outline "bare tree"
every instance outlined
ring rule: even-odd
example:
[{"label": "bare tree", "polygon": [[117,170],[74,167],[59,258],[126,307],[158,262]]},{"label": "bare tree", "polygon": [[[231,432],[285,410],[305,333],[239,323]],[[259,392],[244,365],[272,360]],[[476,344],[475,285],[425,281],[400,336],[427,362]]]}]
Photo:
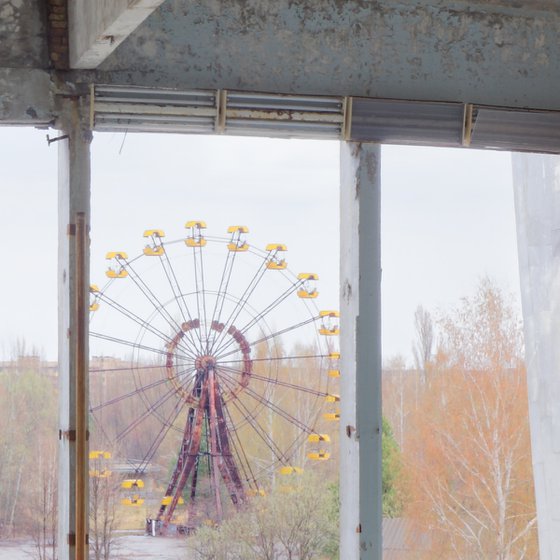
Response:
[{"label": "bare tree", "polygon": [[[56,418],[56,388],[51,379],[41,374],[39,367],[39,358],[30,360],[18,353],[25,347],[24,341],[20,341],[18,347],[13,350],[21,359],[13,361],[10,370],[0,371],[0,408],[4,422],[0,422],[0,536],[10,536],[23,535],[37,537],[39,519],[49,508],[49,493],[54,490],[50,475],[50,467],[56,453],[54,446],[57,431]],[[27,482],[34,481],[34,485]]]},{"label": "bare tree", "polygon": [[483,281],[474,298],[465,298],[459,307],[442,319],[442,342],[434,365],[439,373],[423,393],[419,408],[413,420],[415,430],[407,447],[410,470],[417,496],[413,503],[419,520],[429,524],[441,538],[440,548],[445,558],[452,557],[461,560],[527,560],[536,556],[536,520],[531,465],[526,378],[522,358],[522,343],[519,321],[499,290],[488,281]]},{"label": "bare tree", "polygon": [[96,465],[97,460],[92,463],[93,471],[97,476],[90,476],[90,528],[89,532],[90,548],[90,557],[94,560],[110,560],[114,551],[116,540],[117,512],[117,503],[120,491],[120,480],[113,475],[109,475],[108,471],[104,471],[103,465]]},{"label": "bare tree", "polygon": [[407,400],[407,381],[412,377],[406,371],[406,364],[404,358],[400,355],[396,355],[388,360],[384,367],[384,377],[383,381],[384,397],[384,412],[393,427],[396,439],[401,450],[404,448],[404,437],[406,430],[406,420],[410,412],[409,408],[410,404]]},{"label": "bare tree", "polygon": [[39,494],[35,503],[32,536],[34,543],[34,559],[39,560],[57,560],[57,515],[58,511],[57,488],[57,458],[55,445],[48,445],[39,449],[36,466],[38,478]]},{"label": "bare tree", "polygon": [[434,342],[434,337],[433,322],[430,313],[421,306],[418,306],[414,315],[414,324],[416,335],[416,340],[413,344],[413,354],[416,368],[422,373],[422,381],[426,384],[428,371],[428,365],[431,361]]}]

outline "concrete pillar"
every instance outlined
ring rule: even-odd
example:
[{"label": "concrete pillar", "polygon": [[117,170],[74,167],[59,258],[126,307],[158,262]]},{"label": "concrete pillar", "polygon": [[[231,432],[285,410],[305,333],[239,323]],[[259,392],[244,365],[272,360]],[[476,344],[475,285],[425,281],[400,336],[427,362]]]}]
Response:
[{"label": "concrete pillar", "polygon": [[524,325],[526,361],[528,377],[529,401],[534,477],[538,518],[540,560],[555,560],[560,552],[560,298],[560,156],[528,154],[513,154],[513,171],[520,275]]},{"label": "concrete pillar", "polygon": [[87,461],[88,455],[86,438],[87,422],[88,311],[89,305],[89,234],[90,212],[90,150],[91,132],[81,124],[79,100],[70,100],[65,102],[60,136],[69,136],[58,141],[59,159],[59,233],[58,275],[59,325],[59,440],[59,504],[58,559],[63,560],[81,560],[88,558],[86,545],[87,523],[87,490],[88,480]]},{"label": "concrete pillar", "polygon": [[382,560],[382,520],[381,435],[382,423],[381,400],[381,299],[380,295],[381,273],[380,244],[380,145],[361,143],[341,143],[340,251],[341,379],[340,493],[341,497],[340,528],[341,535],[340,558],[347,560]]}]

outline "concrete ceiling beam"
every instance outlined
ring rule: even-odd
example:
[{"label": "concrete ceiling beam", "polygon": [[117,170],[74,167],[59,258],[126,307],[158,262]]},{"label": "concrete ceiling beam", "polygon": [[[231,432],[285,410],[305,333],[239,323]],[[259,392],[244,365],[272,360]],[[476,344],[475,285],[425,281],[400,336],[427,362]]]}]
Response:
[{"label": "concrete ceiling beam", "polygon": [[50,74],[42,70],[26,68],[0,68],[0,124],[5,125],[30,125],[34,126],[47,125],[55,121],[53,86]]},{"label": "concrete ceiling beam", "polygon": [[158,7],[162,4],[164,0],[98,0],[94,2],[90,0],[70,0],[68,5],[69,29],[70,68],[78,69],[94,69],[100,64]]},{"label": "concrete ceiling beam", "polygon": [[560,23],[560,3],[556,0],[405,0],[330,0],[239,0],[194,2],[167,0],[127,41],[96,70],[98,83],[168,88],[238,90],[259,92],[452,102],[522,108],[560,110],[560,49],[558,39]]}]

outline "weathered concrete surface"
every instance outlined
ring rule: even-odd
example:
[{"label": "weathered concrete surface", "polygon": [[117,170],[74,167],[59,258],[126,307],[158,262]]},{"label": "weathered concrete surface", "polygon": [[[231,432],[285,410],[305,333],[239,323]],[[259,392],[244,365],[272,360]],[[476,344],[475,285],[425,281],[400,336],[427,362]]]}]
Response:
[{"label": "weathered concrete surface", "polygon": [[90,0],[74,0],[69,2],[70,66],[74,68],[83,68],[88,69],[95,68],[127,38],[129,34],[141,24],[158,6],[162,4],[163,0],[98,0],[94,2]]},{"label": "weathered concrete surface", "polygon": [[166,87],[201,88],[224,88],[258,91],[470,102],[505,106],[560,109],[560,46],[557,41],[560,13],[557,2],[537,0],[532,2],[413,0],[244,0],[193,2],[168,0],[101,65],[97,81]]},{"label": "weathered concrete surface", "polygon": [[[560,21],[560,6],[556,0],[449,0],[243,0],[191,2],[184,0],[166,0],[125,40],[125,35],[162,0],[108,1],[71,0],[72,51],[75,65],[95,65],[122,41],[96,72],[79,70],[60,75],[72,84],[89,82],[185,89],[230,89],[316,95],[342,95],[430,101],[448,101],[512,107],[560,110],[560,45],[556,39]],[[0,68],[45,68],[49,65],[46,36],[46,2],[39,0],[0,0]],[[24,117],[12,114],[10,120],[26,121]]]},{"label": "weathered concrete surface", "polygon": [[24,68],[48,68],[48,57],[46,33],[46,13],[45,2],[40,0],[0,0],[0,67]]},{"label": "weathered concrete surface", "polygon": [[[91,132],[83,126],[84,111],[76,99],[64,102],[63,133],[69,137],[58,142],[58,165],[59,173],[58,196],[58,347],[59,425],[60,431],[58,461],[58,556],[60,560],[79,560],[84,558],[86,533],[79,543],[80,498],[87,500],[87,470],[82,480],[78,469],[82,460],[87,460],[87,444],[85,452],[81,452],[79,444],[80,426],[87,422],[87,406],[80,408],[81,395],[77,385],[85,374],[85,394],[87,399],[87,376],[89,325],[88,315],[79,304],[80,300],[89,301],[89,247],[91,166],[90,153]],[[88,238],[83,247],[79,246],[78,224],[82,215],[84,220]],[[66,537],[74,533],[76,542],[71,545]]]},{"label": "weathered concrete surface", "polygon": [[381,426],[382,422],[381,399],[381,281],[380,204],[381,160],[379,144],[341,143],[340,228],[340,308],[341,316],[340,331],[341,373],[340,460],[340,558],[347,560],[382,560],[382,481]]},{"label": "weathered concrete surface", "polygon": [[55,119],[54,98],[50,74],[44,70],[21,68],[0,68],[0,123],[11,125],[42,125],[50,123]]},{"label": "weathered concrete surface", "polygon": [[45,2],[40,0],[0,0],[0,122],[4,124],[25,125],[46,124],[54,119],[54,99],[52,93],[50,75],[46,70],[49,64],[46,30],[46,11]]},{"label": "weathered concrete surface", "polygon": [[557,560],[560,549],[560,433],[560,179],[560,157],[528,154],[513,154],[514,185],[519,258],[525,337],[526,360],[528,373],[529,405],[534,475],[538,517],[540,560]]}]

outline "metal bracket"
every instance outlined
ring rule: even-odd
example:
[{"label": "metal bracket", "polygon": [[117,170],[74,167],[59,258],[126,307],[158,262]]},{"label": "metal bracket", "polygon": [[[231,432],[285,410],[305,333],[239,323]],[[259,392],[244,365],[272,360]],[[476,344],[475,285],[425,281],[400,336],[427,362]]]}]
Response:
[{"label": "metal bracket", "polygon": [[59,440],[66,439],[69,441],[75,441],[76,439],[76,430],[73,429],[64,431],[60,429],[59,432]]},{"label": "metal bracket", "polygon": [[223,89],[217,91],[216,96],[216,111],[215,132],[221,134],[225,133],[226,123],[227,97],[227,90]]},{"label": "metal bracket", "polygon": [[46,138],[49,147],[52,143],[57,142],[69,138],[69,136],[68,134],[59,136],[52,138],[47,133]]},{"label": "metal bracket", "polygon": [[90,130],[93,130],[95,123],[95,86],[92,82],[92,84],[90,84],[90,96],[89,119],[89,126]]},{"label": "metal bracket", "polygon": [[[67,536],[67,542],[69,546],[76,546],[76,537],[75,533],[68,533]],[[89,546],[89,534],[86,534],[85,539],[85,544]]]},{"label": "metal bracket", "polygon": [[473,123],[473,104],[464,104],[464,116],[462,136],[462,143],[463,147],[470,147],[472,139]]},{"label": "metal bracket", "polygon": [[[59,440],[66,439],[69,441],[76,441],[76,430],[72,429],[64,431],[60,429],[59,430]],[[90,434],[88,429],[86,432],[86,441],[89,441],[89,436]]]},{"label": "metal bracket", "polygon": [[342,137],[342,140],[346,141],[350,140],[351,135],[352,117],[352,112],[353,98],[349,96],[344,97],[343,104],[343,125],[341,133]]},{"label": "metal bracket", "polygon": [[348,425],[346,427],[346,436],[350,438],[355,431],[356,433],[356,439],[358,439],[357,436],[356,428],[354,426]]}]

